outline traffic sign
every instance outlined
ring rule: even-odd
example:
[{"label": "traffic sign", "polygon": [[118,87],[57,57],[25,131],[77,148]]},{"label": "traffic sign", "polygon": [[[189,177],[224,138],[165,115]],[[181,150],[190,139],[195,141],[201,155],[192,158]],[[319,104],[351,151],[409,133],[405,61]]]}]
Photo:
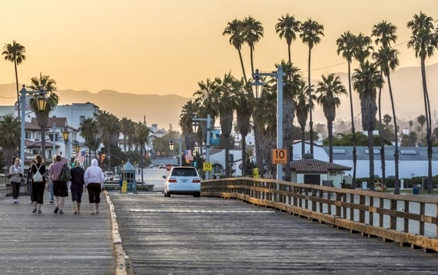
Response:
[{"label": "traffic sign", "polygon": [[287,159],[288,161],[287,154],[287,150],[285,149],[272,149],[272,164],[287,164]]},{"label": "traffic sign", "polygon": [[207,171],[211,172],[212,170],[212,162],[204,162],[203,165],[203,171]]}]

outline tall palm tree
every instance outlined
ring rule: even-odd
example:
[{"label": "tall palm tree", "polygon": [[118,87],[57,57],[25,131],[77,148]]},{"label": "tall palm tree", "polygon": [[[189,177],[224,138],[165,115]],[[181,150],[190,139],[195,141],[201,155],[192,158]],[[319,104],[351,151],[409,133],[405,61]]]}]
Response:
[{"label": "tall palm tree", "polygon": [[355,59],[361,63],[362,63],[369,57],[373,50],[372,41],[370,37],[362,34],[363,33],[358,33],[360,34],[355,37],[355,42],[354,55]]},{"label": "tall palm tree", "polygon": [[275,26],[275,30],[281,39],[283,36],[286,40],[287,45],[288,49],[288,62],[292,64],[291,57],[291,47],[292,41],[296,40],[296,34],[299,33],[300,29],[301,22],[297,20],[296,20],[294,16],[290,16],[288,13],[285,16],[281,16],[281,18],[277,20],[279,21]]},{"label": "tall palm tree", "polygon": [[[229,155],[229,140],[233,124],[234,112],[236,106],[235,89],[239,89],[238,88],[239,83],[230,73],[224,75],[223,79],[220,82],[220,86],[218,90],[219,95],[218,96],[219,98],[217,107],[219,111],[222,136],[225,140],[225,156],[230,156]],[[228,178],[231,174],[231,169],[232,164],[230,165],[228,157],[225,157],[225,167],[226,175]],[[242,162],[244,162],[244,155],[242,155]]]},{"label": "tall palm tree", "polygon": [[41,72],[39,78],[35,77],[34,76],[31,80],[32,85],[29,87],[34,90],[38,90],[41,88],[45,91],[46,101],[46,106],[44,111],[38,110],[37,101],[38,95],[35,95],[30,98],[30,107],[35,113],[37,120],[38,125],[41,130],[41,144],[42,148],[41,151],[41,155],[44,160],[46,151],[45,142],[46,140],[45,135],[48,125],[48,121],[49,113],[58,105],[59,97],[58,98],[56,83],[54,79],[51,79],[49,75],[42,75]]},{"label": "tall palm tree", "polygon": [[329,162],[333,164],[333,122],[336,117],[336,110],[340,105],[341,102],[339,96],[343,94],[348,94],[344,86],[341,82],[339,76],[334,76],[336,74],[332,73],[327,76],[322,75],[322,81],[319,81],[317,87],[316,91],[317,95],[317,102],[322,105],[324,114],[327,120],[328,131],[329,147]]},{"label": "tall palm tree", "polygon": [[353,174],[352,179],[353,187],[356,180],[357,160],[356,137],[354,116],[353,105],[353,101],[351,81],[351,63],[354,56],[355,46],[356,40],[356,36],[348,31],[342,34],[337,40],[336,43],[338,47],[337,52],[338,56],[342,52],[342,57],[346,59],[348,64],[348,89],[350,105],[350,115],[351,123],[352,139],[353,153],[352,151],[353,159]]},{"label": "tall palm tree", "polygon": [[[391,43],[395,43],[397,38],[396,33],[396,27],[390,23],[383,21],[373,26],[372,32],[372,36],[376,38],[374,41],[376,45],[381,45],[382,49],[389,48],[391,47]],[[385,147],[383,142],[381,142],[380,154],[381,158],[382,180],[382,184],[386,185],[386,172],[385,151]],[[383,133],[381,100],[382,96],[382,88],[379,88],[378,100],[379,120],[379,134],[381,137]],[[386,63],[384,53],[383,55],[378,53],[379,51],[382,53],[380,49],[378,52],[373,53],[373,56],[379,64],[381,62]],[[384,71],[383,67],[381,65],[381,74],[383,75]],[[397,143],[397,135],[395,140]]]},{"label": "tall palm tree", "polygon": [[427,132],[428,158],[428,193],[432,192],[432,145],[431,132],[431,114],[429,97],[427,87],[425,63],[426,58],[431,57],[436,49],[438,42],[438,36],[434,24],[433,18],[428,16],[420,11],[419,15],[414,15],[414,19],[407,23],[407,27],[412,30],[412,35],[407,45],[409,48],[413,48],[415,50],[415,54],[418,59],[419,56],[421,63],[421,69],[424,101],[425,109]]},{"label": "tall palm tree", "polygon": [[191,100],[190,100],[182,107],[182,111],[181,111],[179,124],[182,130],[182,133],[186,142],[186,146],[185,149],[189,149],[193,150],[195,146],[196,137],[195,136],[192,129],[193,117],[195,117],[197,113],[197,105]]},{"label": "tall palm tree", "polygon": [[314,21],[309,18],[308,20],[302,23],[301,28],[300,38],[302,39],[303,43],[308,45],[309,50],[308,59],[308,88],[309,112],[309,116],[310,148],[310,152],[313,157],[313,126],[312,109],[313,109],[312,105],[313,103],[311,99],[311,86],[312,88],[311,79],[311,52],[314,46],[320,43],[321,39],[321,36],[324,36],[324,26],[315,21]]},{"label": "tall palm tree", "polygon": [[9,61],[14,63],[15,76],[16,80],[16,90],[17,102],[18,114],[18,118],[20,121],[20,97],[19,90],[18,77],[18,73],[17,66],[19,65],[26,59],[25,52],[26,51],[24,46],[14,40],[12,44],[7,44],[4,46],[4,50],[2,53],[3,56],[6,61]]},{"label": "tall palm tree", "polygon": [[375,178],[374,169],[374,160],[373,137],[373,130],[375,129],[377,108],[376,99],[377,89],[383,85],[383,80],[379,70],[378,69],[376,64],[366,61],[357,69],[355,69],[355,73],[353,75],[353,85],[355,89],[359,94],[361,104],[362,124],[363,129],[368,132],[368,140],[369,162],[370,179],[369,186],[370,190],[374,190],[374,182]]},{"label": "tall palm tree", "polygon": [[97,149],[98,149],[100,145],[99,130],[97,121],[92,118],[86,118],[80,125],[80,134],[85,140],[84,145],[88,147],[89,151],[88,158],[88,163],[91,163],[91,156],[92,156],[91,152],[94,152],[94,156],[97,156]]},{"label": "tall palm tree", "polygon": [[[400,194],[399,187],[399,166],[398,135],[397,118],[396,116],[395,107],[392,88],[390,74],[390,72],[395,70],[395,68],[399,65],[399,61],[397,55],[398,55],[398,51],[394,49],[389,46],[379,48],[379,51],[374,55],[383,73],[386,77],[388,85],[391,103],[392,109],[392,114],[394,118],[394,125],[395,137],[394,135],[395,145],[394,159],[395,167],[395,189],[394,194]],[[379,100],[380,103],[380,97]]]},{"label": "tall palm tree", "polygon": [[118,140],[121,127],[119,120],[116,116],[106,111],[98,111],[96,118],[100,132],[100,137],[107,150],[107,155],[106,159],[107,163],[107,170],[111,170],[111,144],[116,144]]},{"label": "tall palm tree", "polygon": [[260,21],[255,20],[253,17],[249,16],[243,19],[243,32],[244,40],[248,45],[250,49],[250,54],[251,70],[253,75],[255,71],[254,66],[254,59],[253,54],[255,50],[255,44],[260,41],[264,34],[264,29]]},{"label": "tall palm tree", "polygon": [[21,135],[20,130],[20,120],[15,117],[11,114],[6,115],[2,117],[4,118],[0,121],[0,131],[3,135],[0,135],[0,145],[3,151],[3,155],[5,163],[10,163],[14,156],[17,156],[18,154],[17,148],[19,148]]},{"label": "tall palm tree", "polygon": [[383,122],[385,123],[387,129],[389,127],[389,123],[392,121],[392,117],[388,114],[385,114],[383,118]]},{"label": "tall palm tree", "polygon": [[240,20],[235,19],[232,21],[227,23],[227,25],[224,30],[222,34],[223,35],[230,35],[229,43],[238,51],[241,66],[244,80],[245,80],[245,83],[249,83],[248,82],[246,74],[241,49],[242,51],[242,46],[245,42],[243,34],[243,22]]}]

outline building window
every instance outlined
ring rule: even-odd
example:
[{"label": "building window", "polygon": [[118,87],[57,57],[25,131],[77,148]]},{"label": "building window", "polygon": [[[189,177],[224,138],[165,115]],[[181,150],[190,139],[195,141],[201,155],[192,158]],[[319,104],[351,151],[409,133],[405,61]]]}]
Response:
[{"label": "building window", "polygon": [[31,139],[31,133],[29,132],[25,132],[25,139]]},{"label": "building window", "polygon": [[85,118],[85,116],[80,116],[80,124],[82,124],[84,122]]}]

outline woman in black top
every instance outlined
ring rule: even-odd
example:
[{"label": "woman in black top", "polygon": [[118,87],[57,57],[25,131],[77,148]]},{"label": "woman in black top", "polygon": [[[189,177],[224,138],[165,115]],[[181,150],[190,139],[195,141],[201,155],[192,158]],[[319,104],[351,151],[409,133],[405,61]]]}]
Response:
[{"label": "woman in black top", "polygon": [[71,183],[70,188],[72,197],[73,205],[75,210],[74,214],[79,214],[80,210],[81,200],[84,188],[84,169],[80,166],[80,162],[76,159],[74,162],[74,168],[70,169],[71,173]]},{"label": "woman in black top", "polygon": [[[41,206],[43,203],[43,199],[45,187],[45,180],[46,168],[45,164],[42,163],[42,159],[41,155],[36,155],[36,164],[32,165],[31,169],[32,173],[32,196],[34,207],[33,213],[37,213],[35,212],[41,213]],[[41,175],[40,179],[37,179],[39,176],[37,172]]]}]

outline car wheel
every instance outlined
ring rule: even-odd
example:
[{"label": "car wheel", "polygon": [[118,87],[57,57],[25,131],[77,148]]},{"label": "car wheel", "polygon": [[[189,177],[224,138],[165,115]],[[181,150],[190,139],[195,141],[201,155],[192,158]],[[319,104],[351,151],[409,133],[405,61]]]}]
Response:
[{"label": "car wheel", "polygon": [[200,197],[200,192],[195,192],[197,193],[194,193],[193,197]]}]

